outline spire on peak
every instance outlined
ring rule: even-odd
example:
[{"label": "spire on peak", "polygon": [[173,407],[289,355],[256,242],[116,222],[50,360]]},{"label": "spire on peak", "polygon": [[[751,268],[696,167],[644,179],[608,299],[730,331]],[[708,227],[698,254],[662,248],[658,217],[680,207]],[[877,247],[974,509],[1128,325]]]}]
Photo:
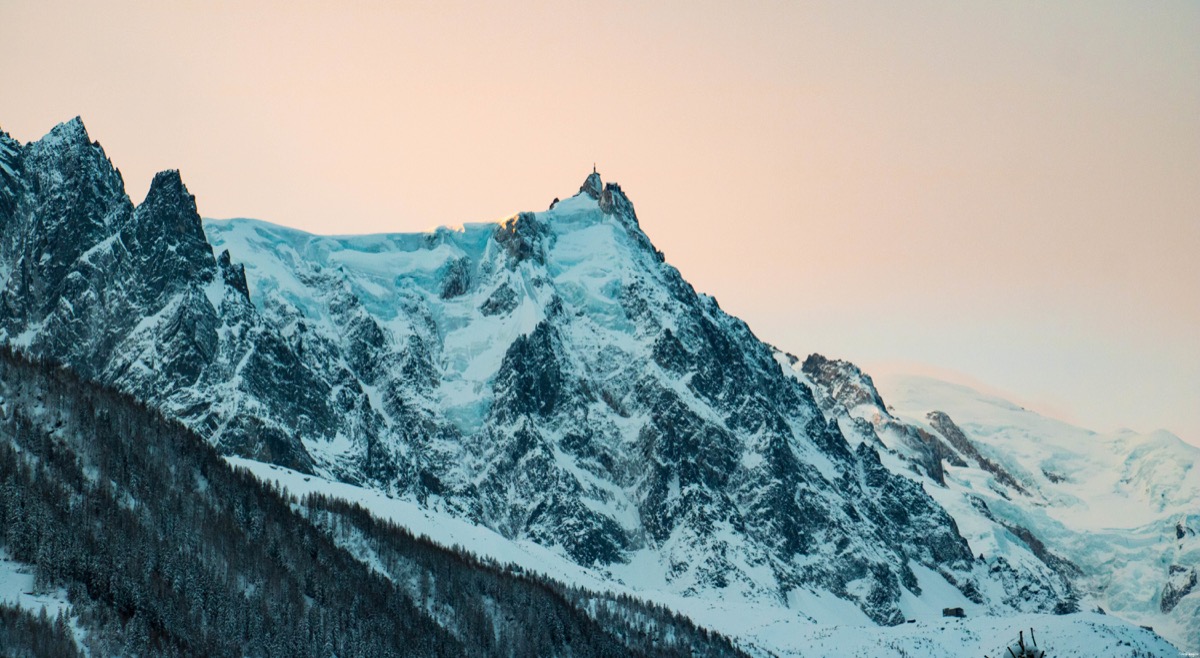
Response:
[{"label": "spire on peak", "polygon": [[585,193],[594,199],[599,199],[603,189],[603,183],[600,176],[597,172],[594,164],[592,173],[588,175],[580,189],[580,193]]}]

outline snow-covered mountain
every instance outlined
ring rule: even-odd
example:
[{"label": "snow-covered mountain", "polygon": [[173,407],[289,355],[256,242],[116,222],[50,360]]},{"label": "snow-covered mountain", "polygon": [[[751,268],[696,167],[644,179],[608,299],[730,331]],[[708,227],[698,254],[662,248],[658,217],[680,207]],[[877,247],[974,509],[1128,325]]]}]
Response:
[{"label": "snow-covered mountain", "polygon": [[[435,513],[487,528],[509,541],[535,544],[614,582],[658,574],[653,590],[732,609],[741,603],[812,619],[830,607],[847,606],[873,623],[897,624],[944,601],[976,614],[1067,613],[1094,599],[1139,620],[1157,619],[1117,587],[1101,598],[1093,566],[1060,543],[1050,506],[1067,514],[1093,488],[1067,489],[1079,459],[1029,466],[1025,452],[997,453],[984,425],[967,424],[948,403],[949,417],[890,411],[868,377],[852,365],[813,356],[803,362],[760,342],[747,326],[691,287],[649,242],[624,191],[591,173],[577,194],[539,212],[423,233],[325,238],[252,220],[202,221],[177,172],[159,173],[142,205],[132,205],[116,170],[76,118],[27,146],[0,134],[0,340],[131,393],[187,423],[224,452],[397,496]],[[1196,609],[1185,561],[1161,607],[1176,619]],[[1150,442],[1132,477],[1139,483],[1154,482],[1166,465],[1164,442]],[[1065,485],[1047,494],[1026,476],[1044,467]],[[1197,500],[1194,491],[1171,503],[1171,514]],[[1135,569],[1151,568],[1149,552],[1134,552]],[[1190,516],[1180,520],[1184,535],[1197,526]]]},{"label": "snow-covered mountain", "polygon": [[1054,420],[963,386],[925,377],[891,375],[877,388],[873,379],[851,364],[814,355],[801,363],[793,357],[780,357],[802,379],[812,382],[826,412],[840,419],[847,437],[877,438],[887,446],[883,454],[888,467],[921,483],[953,517],[974,551],[999,571],[1019,563],[1029,570],[1047,569],[1062,576],[1071,589],[1068,597],[1080,609],[1105,611],[1153,628],[1183,647],[1200,647],[1200,595],[1195,595],[1195,570],[1200,561],[1200,542],[1196,538],[1200,509],[1200,450],[1161,430],[1144,436],[1128,431],[1104,435]]},{"label": "snow-covered mountain", "polygon": [[248,297],[244,273],[224,254],[216,258],[205,237],[194,201],[175,170],[157,174],[143,203],[135,209],[124,191],[123,180],[97,143],[91,142],[79,118],[55,127],[44,139],[24,146],[0,133],[0,334],[4,341],[44,357],[64,362],[85,376],[114,384],[179,416],[225,449],[303,468],[312,467],[296,433],[328,434],[357,432],[358,425],[330,410],[326,386],[298,361],[276,331],[264,323]]},{"label": "snow-covered mountain", "polygon": [[[1148,626],[1194,652],[1200,645],[1200,592],[1196,588],[1200,551],[1200,450],[1167,432],[1100,434],[1057,421],[963,386],[921,377],[892,376],[881,380],[881,388],[893,414],[952,443],[967,439],[979,454],[959,454],[966,466],[946,464],[947,499],[954,495],[988,512],[1000,525],[1014,531],[1018,539],[1027,531],[1043,545],[1039,550],[1062,570],[1072,575],[1084,609],[1099,608]],[[963,514],[953,514],[974,549],[993,552],[1003,550],[1014,533],[999,533],[994,526],[968,525]],[[980,460],[988,460],[995,466],[980,468]]]}]

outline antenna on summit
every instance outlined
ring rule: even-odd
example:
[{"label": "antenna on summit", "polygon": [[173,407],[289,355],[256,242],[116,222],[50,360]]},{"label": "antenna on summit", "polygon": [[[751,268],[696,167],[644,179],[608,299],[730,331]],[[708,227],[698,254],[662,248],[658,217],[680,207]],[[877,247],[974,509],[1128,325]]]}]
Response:
[{"label": "antenna on summit", "polygon": [[594,161],[593,166],[593,174],[597,173],[596,169],[596,165]]}]

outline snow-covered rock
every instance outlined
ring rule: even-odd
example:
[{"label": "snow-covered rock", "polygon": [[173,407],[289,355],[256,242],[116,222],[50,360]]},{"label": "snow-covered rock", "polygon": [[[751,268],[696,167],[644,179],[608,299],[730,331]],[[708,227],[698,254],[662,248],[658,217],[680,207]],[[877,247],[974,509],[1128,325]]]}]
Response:
[{"label": "snow-covered rock", "polygon": [[[619,571],[630,564],[652,565],[666,590],[786,604],[796,591],[816,589],[851,601],[878,623],[902,622],[901,599],[922,589],[912,565],[920,566],[982,602],[979,582],[988,578],[947,516],[918,485],[885,470],[873,445],[851,446],[816,406],[809,388],[780,370],[769,347],[707,297],[697,294],[650,244],[621,189],[590,175],[578,194],[541,213],[520,213],[499,224],[478,224],[417,235],[315,236],[250,220],[208,221],[210,241],[245,264],[252,300],[301,352],[348,364],[384,418],[381,434],[396,458],[395,477],[372,482],[436,509],[454,511],[513,538],[556,548],[579,564]],[[353,445],[305,441],[330,474],[340,475],[360,460]]]},{"label": "snow-covered rock", "polygon": [[1140,625],[1147,625],[1190,652],[1200,650],[1200,594],[1196,587],[1196,565],[1200,564],[1200,484],[1200,450],[1161,430],[1142,435],[1128,430],[1105,435],[1063,423],[970,388],[925,377],[893,375],[880,379],[880,388],[896,419],[940,437],[960,451],[962,465],[945,464],[945,488],[933,491],[935,498],[954,516],[974,552],[1029,568],[1037,567],[1031,556],[1067,578],[1081,610],[1103,610]]}]

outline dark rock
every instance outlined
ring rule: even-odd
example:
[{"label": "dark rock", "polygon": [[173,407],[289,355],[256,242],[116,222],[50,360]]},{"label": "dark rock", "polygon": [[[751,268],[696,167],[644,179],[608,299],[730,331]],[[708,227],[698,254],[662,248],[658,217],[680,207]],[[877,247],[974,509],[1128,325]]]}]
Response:
[{"label": "dark rock", "polygon": [[541,239],[545,234],[545,228],[533,213],[520,213],[497,228],[494,237],[497,243],[503,246],[515,264],[525,260],[532,260],[539,265],[545,261],[541,246]]},{"label": "dark rock", "polygon": [[655,342],[652,351],[654,360],[661,368],[681,375],[685,370],[691,355],[687,351],[682,344],[670,329],[666,329]]},{"label": "dark rock", "polygon": [[588,175],[583,184],[580,188],[579,192],[587,195],[594,199],[599,199],[603,188],[603,183],[599,174],[594,171]]},{"label": "dark rock", "polygon": [[221,272],[222,279],[227,286],[240,293],[247,304],[250,300],[250,295],[244,265],[232,263],[229,250],[223,250],[218,259],[218,266]]},{"label": "dark rock", "polygon": [[1195,591],[1198,580],[1196,567],[1188,567],[1172,564],[1169,568],[1169,578],[1163,588],[1160,600],[1160,608],[1163,613],[1169,613],[1176,607],[1181,599]]},{"label": "dark rock", "polygon": [[486,316],[492,316],[510,313],[517,307],[519,300],[516,292],[505,282],[497,288],[480,307],[480,311]]},{"label": "dark rock", "polygon": [[833,397],[848,410],[864,404],[869,404],[878,408],[881,413],[886,415],[886,408],[871,378],[854,365],[846,361],[832,360],[815,353],[807,357],[801,368],[809,378],[829,389]]},{"label": "dark rock", "polygon": [[553,413],[564,396],[566,382],[558,363],[556,341],[553,330],[548,323],[542,322],[528,335],[519,337],[508,349],[495,379],[494,389],[495,393],[494,412],[502,421],[518,416],[547,416]]},{"label": "dark rock", "polygon": [[470,262],[464,258],[451,260],[442,277],[442,284],[440,295],[442,299],[451,299],[465,294],[470,286]]},{"label": "dark rock", "polygon": [[932,426],[960,453],[966,457],[973,460],[983,469],[994,475],[999,482],[1025,495],[1029,495],[1028,491],[1002,466],[981,454],[977,447],[953,421],[948,415],[940,411],[934,411],[927,414],[927,418]]}]

